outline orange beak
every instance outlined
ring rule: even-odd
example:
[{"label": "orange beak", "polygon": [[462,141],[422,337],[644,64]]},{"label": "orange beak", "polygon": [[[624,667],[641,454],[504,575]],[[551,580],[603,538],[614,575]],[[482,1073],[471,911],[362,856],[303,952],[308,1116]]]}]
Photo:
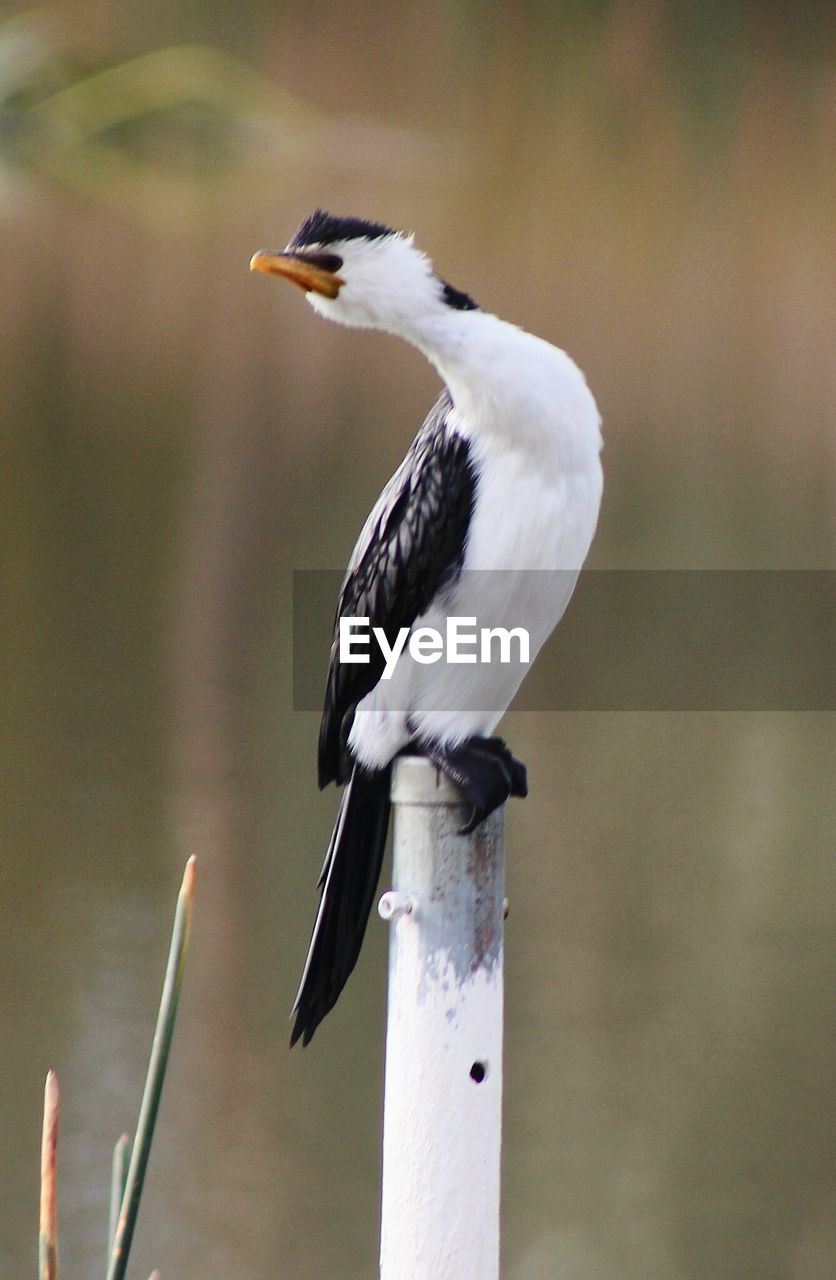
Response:
[{"label": "orange beak", "polygon": [[313,292],[334,300],[345,281],[340,277],[318,265],[306,260],[304,256],[260,250],[251,257],[250,270],[276,275],[288,280],[308,293]]}]

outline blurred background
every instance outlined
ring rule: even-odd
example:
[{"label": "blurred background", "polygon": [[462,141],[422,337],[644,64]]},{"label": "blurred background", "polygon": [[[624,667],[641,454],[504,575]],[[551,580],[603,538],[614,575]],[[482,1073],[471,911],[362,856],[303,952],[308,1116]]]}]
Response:
[{"label": "blurred background", "polygon": [[[836,38],[831,5],[677,0],[386,3],[60,0],[47,10],[0,10],[0,555],[2,559],[0,772],[0,1272],[11,1277],[35,1268],[40,1110],[45,1070],[57,1068],[64,1100],[60,1155],[61,1264],[66,1278],[103,1271],[111,1144],[135,1122],[177,887],[187,854],[198,855],[197,918],[181,1013],[137,1237],[133,1275],[360,1279],[376,1273],[386,929],[373,919],[356,976],[309,1050],[287,1052],[288,1018],[312,922],[317,878],[337,799],[315,789],[316,714],[292,710],[290,597],[293,569],[342,567],[364,515],[437,394],[435,373],[396,340],[322,324],[297,292],[246,270],[256,247],[280,247],[316,204],[413,229],[443,275],[487,307],[567,348],[586,372],[605,418],[605,502],[591,563],[604,568],[833,568]],[[820,1280],[836,1268],[832,1103],[834,741],[832,713],[515,713],[504,731],[529,768],[532,797],[509,812],[503,1271],[510,1280]]]}]

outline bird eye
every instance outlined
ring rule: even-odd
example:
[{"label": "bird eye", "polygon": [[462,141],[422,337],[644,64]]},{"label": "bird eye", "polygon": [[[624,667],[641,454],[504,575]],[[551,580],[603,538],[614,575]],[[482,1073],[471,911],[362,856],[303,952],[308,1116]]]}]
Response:
[{"label": "bird eye", "polygon": [[339,256],[335,254],[323,253],[302,253],[297,255],[301,259],[330,273],[335,274],[343,265],[343,259]]}]

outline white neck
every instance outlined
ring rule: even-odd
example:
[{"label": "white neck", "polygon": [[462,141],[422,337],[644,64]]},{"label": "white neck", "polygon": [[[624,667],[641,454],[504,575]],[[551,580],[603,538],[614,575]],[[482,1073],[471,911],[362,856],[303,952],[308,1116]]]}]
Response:
[{"label": "white neck", "polygon": [[447,386],[467,434],[482,438],[492,437],[507,448],[558,450],[565,465],[573,458],[581,462],[600,452],[600,421],[596,405],[580,370],[564,351],[485,311],[448,311],[429,314],[401,329],[399,335],[419,349],[438,371]]}]

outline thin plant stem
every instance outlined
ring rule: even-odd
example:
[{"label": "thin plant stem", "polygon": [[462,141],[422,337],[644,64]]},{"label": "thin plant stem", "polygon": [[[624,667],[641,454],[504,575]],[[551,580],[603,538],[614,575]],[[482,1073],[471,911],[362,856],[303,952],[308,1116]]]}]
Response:
[{"label": "thin plant stem", "polygon": [[113,1153],[110,1196],[110,1209],[108,1235],[108,1266],[110,1261],[122,1202],[126,1185],[131,1144],[128,1134],[123,1134],[115,1145]]},{"label": "thin plant stem", "polygon": [[192,856],[187,863],[178,899],[164,983],[146,1079],[131,1154],[126,1182],[112,1246],[107,1280],[123,1280],[125,1274],[139,1206],[172,1037],[190,932],[195,878],[195,860]]},{"label": "thin plant stem", "polygon": [[41,1160],[39,1245],[39,1270],[40,1280],[57,1280],[58,1273],[57,1260],[57,1209],[56,1166],[60,1097],[56,1073],[51,1069],[47,1075],[45,1084]]}]

